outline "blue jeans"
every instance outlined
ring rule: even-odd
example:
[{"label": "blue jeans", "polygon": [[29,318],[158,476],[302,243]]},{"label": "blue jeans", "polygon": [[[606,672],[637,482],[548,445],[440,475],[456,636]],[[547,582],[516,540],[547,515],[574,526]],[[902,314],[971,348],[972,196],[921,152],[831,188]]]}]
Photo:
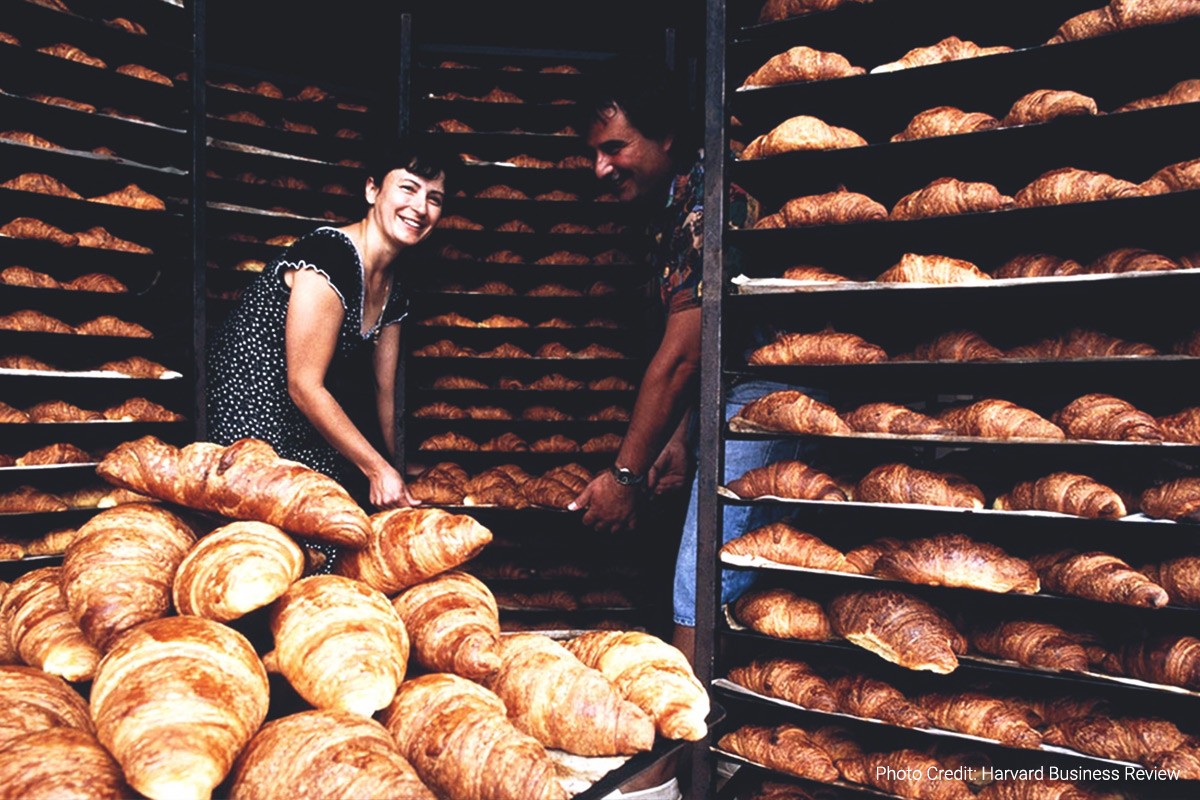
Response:
[{"label": "blue jeans", "polygon": [[[673,597],[673,614],[676,625],[695,627],[696,592],[698,481],[694,478],[675,570]],[[803,450],[803,444],[796,440],[728,441],[725,446],[725,483],[737,478],[749,470],[773,462],[798,458]],[[788,513],[786,507],[766,505],[760,506],[728,506],[723,509],[723,543],[748,531],[786,517]],[[766,381],[750,381],[731,388],[726,399],[725,418],[729,419],[747,403],[768,393],[790,387]],[[757,573],[749,570],[721,570],[721,603],[731,602],[744,593],[754,582]]]}]

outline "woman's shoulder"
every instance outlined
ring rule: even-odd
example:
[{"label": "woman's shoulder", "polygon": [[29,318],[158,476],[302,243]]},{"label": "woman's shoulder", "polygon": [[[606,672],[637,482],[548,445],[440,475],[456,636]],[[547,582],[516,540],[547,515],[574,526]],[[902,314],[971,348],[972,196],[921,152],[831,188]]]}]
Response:
[{"label": "woman's shoulder", "polygon": [[299,261],[317,262],[333,260],[344,260],[353,265],[357,265],[357,251],[352,241],[347,234],[336,228],[323,226],[301,236],[280,255],[280,260],[299,266]]}]

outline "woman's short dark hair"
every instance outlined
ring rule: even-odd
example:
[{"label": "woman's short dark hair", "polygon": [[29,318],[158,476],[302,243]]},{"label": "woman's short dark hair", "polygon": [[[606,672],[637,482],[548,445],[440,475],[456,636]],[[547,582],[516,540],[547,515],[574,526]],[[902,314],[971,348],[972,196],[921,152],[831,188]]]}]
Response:
[{"label": "woman's short dark hair", "polygon": [[372,155],[367,163],[366,173],[368,177],[372,178],[376,186],[382,186],[384,177],[393,170],[403,169],[428,181],[444,174],[446,185],[451,183],[453,167],[460,164],[458,157],[429,142],[413,140],[393,141],[380,147]]},{"label": "woman's short dark hair", "polygon": [[661,141],[669,136],[675,138],[670,152],[676,159],[691,160],[698,145],[698,134],[688,107],[686,89],[673,73],[657,61],[624,57],[605,62],[590,78],[589,86],[579,108],[579,134],[585,137],[592,123],[603,120],[605,111],[614,108],[620,109],[632,125],[645,137]]}]

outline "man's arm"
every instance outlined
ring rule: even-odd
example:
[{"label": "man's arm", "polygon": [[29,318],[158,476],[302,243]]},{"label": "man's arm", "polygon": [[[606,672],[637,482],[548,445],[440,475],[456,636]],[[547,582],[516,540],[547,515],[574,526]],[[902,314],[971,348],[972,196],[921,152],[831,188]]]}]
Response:
[{"label": "man's arm", "polygon": [[[630,424],[615,463],[640,475],[646,475],[693,400],[691,389],[699,371],[701,316],[700,308],[689,308],[670,314],[664,336],[645,373],[635,403]],[[605,470],[592,480],[571,505],[572,509],[587,508],[583,521],[601,531],[616,531],[632,525],[637,488],[619,485],[610,471]]]}]

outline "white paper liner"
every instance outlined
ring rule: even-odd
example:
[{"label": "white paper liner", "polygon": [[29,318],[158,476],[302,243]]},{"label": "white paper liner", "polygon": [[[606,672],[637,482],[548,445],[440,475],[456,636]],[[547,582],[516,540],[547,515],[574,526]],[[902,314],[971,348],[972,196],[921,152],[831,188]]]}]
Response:
[{"label": "white paper liner", "polygon": [[855,291],[926,290],[935,289],[941,291],[969,288],[1035,285],[1050,283],[1067,284],[1117,280],[1146,280],[1162,275],[1189,274],[1200,273],[1199,268],[1180,268],[1182,269],[1147,272],[1112,273],[1060,276],[990,279],[948,284],[910,283],[892,283],[873,281],[835,281],[801,280],[778,278],[753,278],[740,273],[730,281],[738,294],[747,295]]},{"label": "white paper liner", "polygon": [[205,205],[211,209],[230,211],[274,218],[284,218],[295,219],[326,224],[337,224],[323,218],[312,217],[286,212],[269,211],[257,208],[227,203],[209,202]]},{"label": "white paper liner", "polygon": [[780,775],[830,786],[846,788],[857,792],[870,794],[882,797],[904,800],[901,796],[881,792],[869,786],[845,781],[841,779],[829,782],[808,778],[777,770],[728,751],[722,749],[713,744],[709,750],[721,758],[737,764],[753,766]]},{"label": "white paper liner", "polygon": [[71,468],[94,468],[100,463],[96,461],[87,462],[63,464],[25,465],[12,465],[5,467],[0,467],[0,471],[7,470],[51,470]]},{"label": "white paper liner", "polygon": [[[134,379],[134,376],[114,371],[102,370],[69,371],[55,370],[31,370],[0,368],[0,375],[6,375],[26,377],[44,376],[49,377],[84,378],[103,378],[110,379],[115,378]],[[181,379],[183,375],[172,370],[168,370],[156,380],[170,380]],[[136,378],[144,380],[147,378]]]},{"label": "white paper liner", "polygon": [[554,762],[558,780],[569,795],[574,796],[585,791],[608,774],[624,765],[632,756],[594,757],[582,756],[550,748],[546,748],[547,753]]}]

